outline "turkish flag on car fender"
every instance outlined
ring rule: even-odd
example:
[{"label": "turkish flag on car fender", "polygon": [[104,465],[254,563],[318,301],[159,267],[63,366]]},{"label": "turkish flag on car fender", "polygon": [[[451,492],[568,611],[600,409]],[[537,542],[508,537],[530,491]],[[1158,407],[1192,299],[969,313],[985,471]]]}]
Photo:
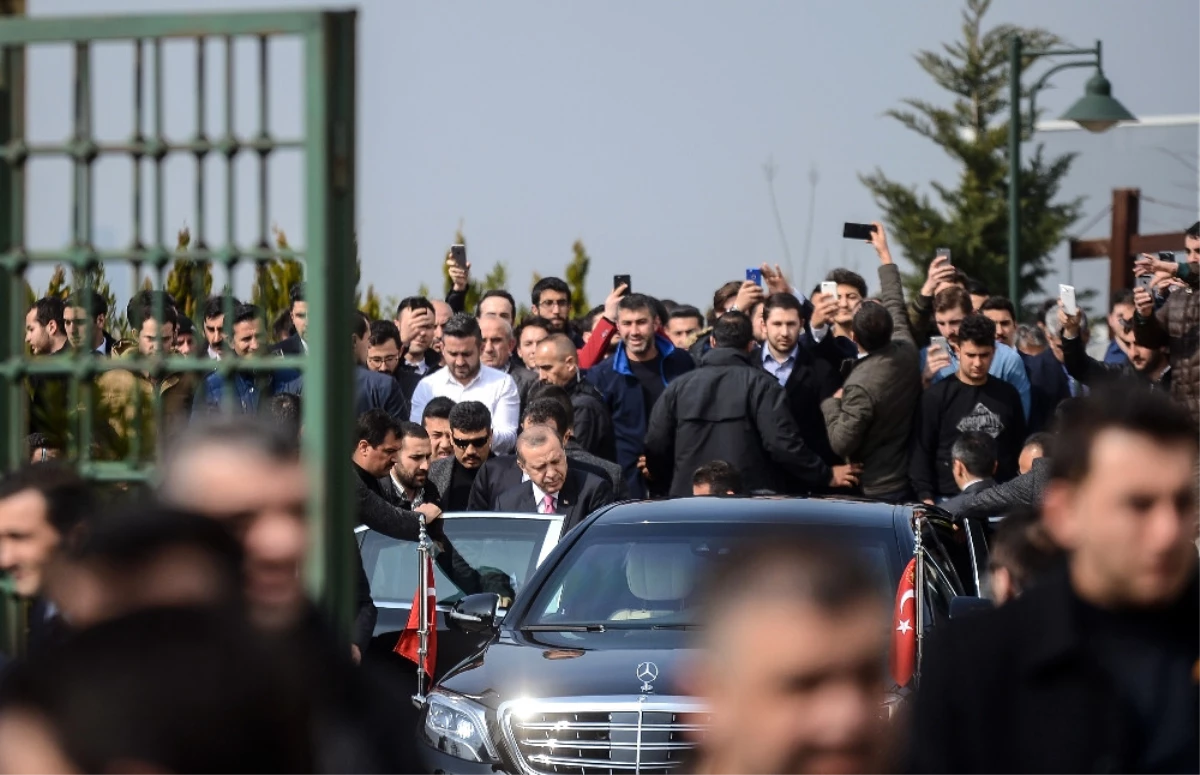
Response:
[{"label": "turkish flag on car fender", "polygon": [[899,687],[907,686],[914,672],[916,656],[916,621],[915,580],[916,560],[915,556],[907,565],[901,577],[898,587],[895,605],[890,658],[891,675]]},{"label": "turkish flag on car fender", "polygon": [[[433,581],[434,573],[432,555],[427,555],[427,576],[429,583],[426,605],[428,613],[429,629],[425,662],[423,668],[432,680],[435,670],[437,647],[437,614],[436,609],[437,597]],[[401,634],[395,647],[394,652],[419,665],[420,595],[421,591],[418,583],[407,624]]]}]

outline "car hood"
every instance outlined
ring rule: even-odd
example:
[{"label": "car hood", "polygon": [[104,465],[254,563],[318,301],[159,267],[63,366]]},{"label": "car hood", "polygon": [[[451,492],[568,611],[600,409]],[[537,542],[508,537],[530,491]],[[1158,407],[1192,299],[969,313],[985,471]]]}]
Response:
[{"label": "car hood", "polygon": [[682,672],[688,660],[694,653],[690,647],[694,633],[675,631],[613,630],[597,633],[524,633],[506,630],[482,652],[451,671],[439,684],[440,688],[469,697],[493,709],[503,702],[523,698],[651,695],[672,695],[682,693]]}]

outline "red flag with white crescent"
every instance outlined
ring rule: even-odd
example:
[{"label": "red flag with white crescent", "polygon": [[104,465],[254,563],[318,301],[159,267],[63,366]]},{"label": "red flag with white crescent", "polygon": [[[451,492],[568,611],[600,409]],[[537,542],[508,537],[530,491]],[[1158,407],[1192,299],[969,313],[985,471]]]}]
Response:
[{"label": "red flag with white crescent", "polygon": [[[432,680],[435,670],[437,647],[437,616],[436,607],[437,599],[434,582],[433,556],[427,556],[427,569],[429,584],[426,604],[428,612],[429,630],[427,644],[427,652],[423,668]],[[418,584],[407,624],[401,634],[393,651],[415,663],[419,663],[420,595],[420,585]]]},{"label": "red flag with white crescent", "polygon": [[895,605],[890,658],[891,675],[899,687],[907,686],[914,672],[916,657],[916,616],[915,583],[916,557],[908,563],[902,575],[898,587]]}]

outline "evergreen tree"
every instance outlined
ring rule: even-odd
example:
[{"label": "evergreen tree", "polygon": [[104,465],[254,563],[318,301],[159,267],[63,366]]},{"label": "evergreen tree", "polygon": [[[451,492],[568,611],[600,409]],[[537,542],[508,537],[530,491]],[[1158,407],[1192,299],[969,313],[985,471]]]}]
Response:
[{"label": "evergreen tree", "polygon": [[274,258],[256,261],[255,283],[252,295],[252,302],[262,310],[268,322],[272,322],[281,314],[290,309],[290,291],[293,286],[304,281],[304,268],[302,263],[294,258],[285,232],[274,225],[273,232],[277,254]]},{"label": "evergreen tree", "polygon": [[[199,319],[202,313],[204,303],[212,293],[213,280],[211,262],[177,259],[172,265],[166,280],[166,290],[176,301],[179,311],[198,325],[202,323]],[[181,254],[187,251],[191,241],[190,231],[186,226],[178,232],[176,251]]]},{"label": "evergreen tree", "polygon": [[572,309],[570,317],[574,319],[582,317],[590,311],[591,307],[588,301],[586,290],[586,282],[591,260],[581,240],[576,240],[572,247],[573,255],[572,260],[567,266],[564,278],[571,290]]},{"label": "evergreen tree", "polygon": [[[915,99],[903,100],[906,109],[890,109],[886,114],[941,147],[961,168],[957,188],[931,181],[938,203],[915,187],[888,179],[881,170],[860,177],[881,209],[892,240],[919,271],[907,279],[911,289],[919,288],[938,247],[951,248],[953,264],[998,294],[1007,289],[1008,237],[1008,53],[1010,37],[1019,33],[1029,49],[1041,49],[1062,43],[1049,31],[1001,25],[984,30],[982,22],[991,0],[968,0],[963,16],[963,40],[943,46],[943,52],[921,51],[915,59],[940,87],[955,96],[948,108]],[[1082,198],[1062,202],[1056,200],[1075,155],[1070,153],[1048,159],[1038,144],[1022,168],[1019,194],[1022,215],[1020,296],[1039,291],[1051,251],[1060,244],[1081,214]],[[1025,116],[1023,135],[1027,138],[1036,116]]]}]

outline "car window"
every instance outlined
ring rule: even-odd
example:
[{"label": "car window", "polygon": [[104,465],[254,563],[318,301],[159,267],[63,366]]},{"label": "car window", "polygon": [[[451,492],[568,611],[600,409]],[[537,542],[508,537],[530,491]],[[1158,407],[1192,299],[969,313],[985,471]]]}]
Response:
[{"label": "car window", "polygon": [[[706,566],[747,536],[746,524],[646,523],[633,525],[597,525],[588,530],[563,558],[538,593],[523,624],[600,624],[616,628],[647,628],[652,626],[698,624],[695,608],[697,601],[697,581],[706,574]],[[836,527],[795,525],[798,534],[846,542],[861,552],[870,566],[877,569],[880,598],[890,602],[894,597],[901,566],[893,528]]]},{"label": "car window", "polygon": [[[493,517],[457,517],[443,520],[444,530],[453,548],[480,577],[486,591],[519,591],[536,568],[548,533],[554,523],[549,520]],[[416,543],[409,541],[400,541],[369,530],[360,535],[363,561],[375,603],[411,603],[418,583],[418,561]],[[434,581],[439,603],[451,605],[465,595],[480,590],[464,589],[464,577],[448,575],[444,568],[445,562],[434,562]]]}]

